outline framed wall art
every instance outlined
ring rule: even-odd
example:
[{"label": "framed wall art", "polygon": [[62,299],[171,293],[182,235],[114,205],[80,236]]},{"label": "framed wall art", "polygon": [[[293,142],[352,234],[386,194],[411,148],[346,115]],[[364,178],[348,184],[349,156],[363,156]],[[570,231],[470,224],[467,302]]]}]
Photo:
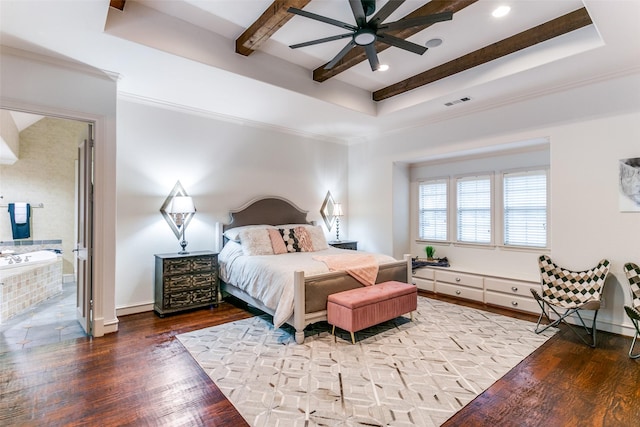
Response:
[{"label": "framed wall art", "polygon": [[640,212],[640,157],[635,158],[630,158],[619,160],[619,188],[620,212]]}]

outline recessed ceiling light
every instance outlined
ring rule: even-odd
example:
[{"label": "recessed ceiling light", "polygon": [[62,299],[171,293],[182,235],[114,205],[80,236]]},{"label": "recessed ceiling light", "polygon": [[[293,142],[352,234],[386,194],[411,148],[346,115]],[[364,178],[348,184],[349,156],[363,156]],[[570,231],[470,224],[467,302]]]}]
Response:
[{"label": "recessed ceiling light", "polygon": [[385,64],[381,64],[378,69],[378,71],[387,71],[389,69],[389,65]]},{"label": "recessed ceiling light", "polygon": [[441,45],[443,41],[439,38],[434,38],[429,40],[425,43],[425,45],[426,47],[431,48],[437,47]]},{"label": "recessed ceiling light", "polygon": [[508,6],[503,5],[496,8],[492,13],[493,16],[497,18],[506,16],[510,11],[510,7]]}]

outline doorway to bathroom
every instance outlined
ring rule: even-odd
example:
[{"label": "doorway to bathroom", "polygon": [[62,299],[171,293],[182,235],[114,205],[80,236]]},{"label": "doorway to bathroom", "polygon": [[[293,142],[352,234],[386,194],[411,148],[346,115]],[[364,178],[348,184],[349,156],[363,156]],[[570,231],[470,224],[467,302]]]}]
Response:
[{"label": "doorway to bathroom", "polygon": [[[14,239],[6,206],[0,209],[0,250],[16,255],[42,250],[56,252],[60,265],[61,287],[54,295],[43,299],[41,295],[26,294],[13,284],[17,281],[12,279],[11,299],[22,292],[21,301],[16,301],[19,312],[13,311],[10,319],[0,322],[0,352],[16,350],[85,336],[91,333],[91,293],[85,290],[91,288],[91,263],[88,257],[92,231],[91,220],[87,221],[85,215],[91,218],[92,211],[89,194],[92,189],[92,124],[88,122],[0,109],[2,120],[0,148],[0,207],[16,202],[27,202],[31,209],[29,238]],[[3,272],[4,277],[14,273]],[[3,296],[3,303],[8,299]]]}]

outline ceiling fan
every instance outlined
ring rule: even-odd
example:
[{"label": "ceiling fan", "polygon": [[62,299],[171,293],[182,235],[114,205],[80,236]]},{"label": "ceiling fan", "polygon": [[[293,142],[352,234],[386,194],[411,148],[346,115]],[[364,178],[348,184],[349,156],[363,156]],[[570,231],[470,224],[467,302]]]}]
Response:
[{"label": "ceiling fan", "polygon": [[346,38],[352,38],[349,42],[324,68],[328,70],[334,67],[349,51],[357,46],[364,47],[372,71],[378,70],[380,65],[374,43],[377,41],[421,55],[425,53],[428,48],[391,35],[386,33],[390,31],[399,30],[419,26],[423,26],[443,21],[452,20],[453,12],[438,13],[419,17],[403,19],[386,24],[382,22],[391,15],[405,0],[389,0],[368,22],[366,17],[375,11],[375,0],[348,0],[357,25],[354,25],[296,8],[290,7],[288,12],[339,27],[351,31],[347,33],[309,41],[302,43],[291,45],[290,48],[294,49]]}]

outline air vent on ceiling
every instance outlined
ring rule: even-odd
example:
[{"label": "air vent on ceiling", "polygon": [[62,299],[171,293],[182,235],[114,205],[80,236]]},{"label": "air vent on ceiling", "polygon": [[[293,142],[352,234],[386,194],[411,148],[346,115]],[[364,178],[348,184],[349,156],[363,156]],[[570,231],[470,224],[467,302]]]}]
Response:
[{"label": "air vent on ceiling", "polygon": [[469,101],[472,99],[469,97],[464,97],[459,99],[447,102],[444,105],[449,107],[460,103]]}]

